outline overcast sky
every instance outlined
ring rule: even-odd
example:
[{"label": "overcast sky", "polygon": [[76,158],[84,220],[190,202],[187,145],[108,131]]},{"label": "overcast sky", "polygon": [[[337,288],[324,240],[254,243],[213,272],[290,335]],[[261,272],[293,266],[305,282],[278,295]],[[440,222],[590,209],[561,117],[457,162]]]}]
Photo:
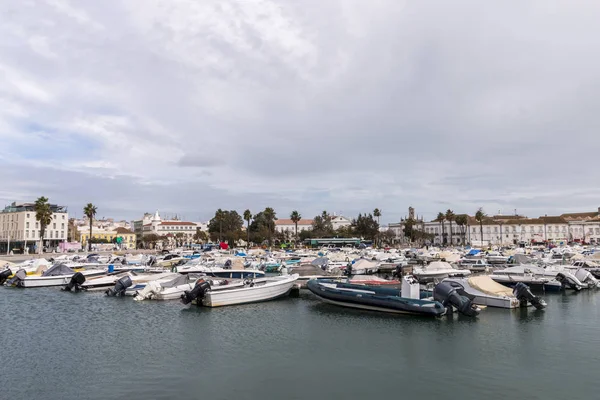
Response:
[{"label": "overcast sky", "polygon": [[208,220],[217,208],[257,211],[271,205],[283,219],[295,208],[306,218],[326,210],[351,216],[380,207],[385,223],[399,220],[411,205],[428,219],[447,209],[473,214],[479,206],[489,213],[519,213],[531,216],[598,209],[600,199],[600,1],[555,1],[247,0],[0,0],[0,205],[47,196],[53,202],[69,206],[70,215],[81,216],[84,203],[94,202],[101,217],[138,218],[144,211],[177,213],[190,220]]}]

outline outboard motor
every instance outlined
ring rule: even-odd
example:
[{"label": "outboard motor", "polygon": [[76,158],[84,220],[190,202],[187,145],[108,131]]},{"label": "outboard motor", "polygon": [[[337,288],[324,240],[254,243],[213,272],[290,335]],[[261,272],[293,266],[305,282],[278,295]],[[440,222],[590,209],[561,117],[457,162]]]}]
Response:
[{"label": "outboard motor", "polygon": [[109,288],[105,293],[109,296],[124,296],[126,289],[132,285],[132,282],[130,276],[126,276],[122,277],[118,280],[113,288]]},{"label": "outboard motor", "polygon": [[402,267],[400,264],[396,266],[392,276],[399,279],[400,278],[402,277]]},{"label": "outboard motor", "polygon": [[580,291],[583,287],[582,285],[578,284],[575,280],[576,278],[570,274],[566,274],[561,272],[557,274],[555,279],[559,282],[561,283],[563,289],[568,288],[578,291]]},{"label": "outboard motor", "polygon": [[468,297],[460,295],[457,291],[457,289],[447,282],[441,282],[435,286],[433,294],[435,300],[441,303],[446,308],[454,306],[463,315],[471,317],[475,317],[479,314],[480,310],[476,305],[472,304],[472,301]]},{"label": "outboard motor", "polygon": [[76,272],[72,277],[70,281],[62,290],[65,291],[69,291],[73,290],[77,292],[84,289],[80,286],[85,282],[86,279],[84,275],[80,272]]},{"label": "outboard motor", "polygon": [[538,297],[532,294],[529,287],[525,284],[521,282],[518,282],[513,289],[513,293],[520,302],[520,306],[526,306],[528,301],[537,309],[542,309],[546,307],[545,301]]},{"label": "outboard motor", "polygon": [[584,284],[587,284],[588,288],[598,288],[598,287],[600,283],[593,275],[593,274],[586,270],[582,268],[581,268],[577,270],[575,274],[574,274],[577,279]]},{"label": "outboard motor", "polygon": [[232,264],[232,261],[229,259],[227,259],[224,264],[224,269],[230,269]]},{"label": "outboard motor", "polygon": [[11,286],[22,287],[22,283],[26,277],[27,275],[25,270],[23,269],[19,269],[15,274],[7,283],[8,286]]},{"label": "outboard motor", "polygon": [[353,270],[352,263],[348,263],[348,264],[345,270],[344,269],[344,274],[347,276],[351,276],[353,272]]},{"label": "outboard motor", "polygon": [[8,279],[8,277],[12,275],[12,272],[9,267],[1,272],[0,273],[0,285],[3,285]]},{"label": "outboard motor", "polygon": [[[181,296],[181,302],[184,304],[188,304],[195,300],[202,300],[207,292],[210,288],[210,283],[201,279],[197,281],[194,287],[191,291],[185,291]],[[201,305],[201,301],[198,301],[198,305]]]}]

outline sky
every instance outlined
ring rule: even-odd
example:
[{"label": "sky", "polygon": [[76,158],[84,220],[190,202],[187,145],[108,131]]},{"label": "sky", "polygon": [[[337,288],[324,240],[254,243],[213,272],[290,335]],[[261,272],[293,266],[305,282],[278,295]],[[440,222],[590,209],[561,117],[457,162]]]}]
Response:
[{"label": "sky", "polygon": [[523,214],[533,217],[600,208],[600,1],[544,1],[260,0],[0,0],[0,206],[47,196],[51,202],[69,206],[69,215],[81,217],[84,204],[95,203],[100,218],[137,219],[145,212],[175,213],[193,221],[209,220],[217,208],[258,211],[273,206],[279,218],[288,218],[292,209],[309,218],[325,210],[351,217],[380,208],[383,223],[398,221],[411,205],[428,220],[446,209],[473,214],[481,206],[489,214]]}]

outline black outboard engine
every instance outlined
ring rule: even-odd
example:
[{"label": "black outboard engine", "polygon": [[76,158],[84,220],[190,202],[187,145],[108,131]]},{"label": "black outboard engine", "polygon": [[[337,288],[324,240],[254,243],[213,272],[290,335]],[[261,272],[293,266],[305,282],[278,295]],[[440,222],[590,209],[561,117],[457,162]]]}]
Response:
[{"label": "black outboard engine", "polygon": [[477,316],[481,310],[475,305],[472,302],[468,297],[460,295],[457,291],[457,289],[447,282],[441,282],[435,286],[433,295],[435,300],[441,303],[446,308],[453,306],[457,308],[460,313],[466,316],[473,317]]},{"label": "black outboard engine", "polygon": [[229,259],[227,259],[224,264],[224,269],[230,269],[232,264],[232,261]]},{"label": "black outboard engine", "polygon": [[76,272],[72,277],[70,281],[62,290],[65,291],[69,291],[73,290],[77,292],[82,290],[84,289],[80,286],[85,282],[86,279],[84,275],[80,272]]},{"label": "black outboard engine", "polygon": [[[196,282],[196,283],[194,288],[190,291],[185,291],[181,296],[181,302],[184,304],[188,304],[195,300],[200,300],[204,298],[206,292],[210,289],[210,284],[206,281],[200,280]],[[198,302],[198,305],[201,305],[201,302]]]},{"label": "black outboard engine", "polygon": [[12,271],[8,268],[0,272],[0,285],[3,285],[8,279],[8,277],[12,275]]},{"label": "black outboard engine", "polygon": [[521,282],[518,282],[513,289],[513,293],[520,302],[520,306],[526,306],[528,301],[537,309],[543,309],[546,305],[545,301],[538,297],[532,294],[529,287],[525,284]]},{"label": "black outboard engine", "polygon": [[107,296],[124,296],[125,294],[126,289],[132,285],[132,282],[130,276],[124,276],[117,280],[117,281],[114,287],[112,288],[107,289],[105,293],[106,293]]},{"label": "black outboard engine", "polygon": [[402,267],[400,264],[396,266],[392,276],[399,279],[402,277]]},{"label": "black outboard engine", "polygon": [[560,282],[563,289],[568,288],[572,289],[576,291],[579,291],[583,288],[575,282],[568,276],[562,273],[558,273],[555,278],[558,282]]},{"label": "black outboard engine", "polygon": [[7,285],[11,286],[22,287],[22,283],[24,279],[25,279],[27,275],[25,270],[23,269],[19,269],[15,274],[7,283]]},{"label": "black outboard engine", "polygon": [[345,270],[344,269],[344,274],[347,276],[351,276],[353,271],[352,263],[348,263],[348,264]]}]

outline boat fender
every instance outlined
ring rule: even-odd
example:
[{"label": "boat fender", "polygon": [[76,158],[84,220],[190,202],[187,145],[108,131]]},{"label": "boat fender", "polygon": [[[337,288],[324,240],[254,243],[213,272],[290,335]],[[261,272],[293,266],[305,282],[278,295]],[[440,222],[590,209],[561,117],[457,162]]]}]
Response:
[{"label": "boat fender", "polygon": [[520,306],[526,306],[528,301],[537,309],[541,309],[545,308],[546,304],[542,299],[532,294],[529,287],[525,284],[521,282],[518,282],[513,289],[513,293],[520,302]]},{"label": "boat fender", "polygon": [[126,289],[132,285],[132,282],[130,276],[126,276],[122,277],[118,280],[113,288],[109,288],[105,293],[109,296],[124,296]]},{"label": "boat fender", "polygon": [[6,269],[1,272],[0,273],[0,285],[3,285],[8,279],[12,274],[12,272],[9,268],[7,269]]},{"label": "boat fender", "polygon": [[70,282],[61,290],[66,291],[71,291],[73,290],[77,292],[82,290],[84,289],[80,286],[85,282],[86,278],[81,272],[77,272],[72,276]]},{"label": "boat fender", "polygon": [[[191,291],[185,291],[181,296],[181,302],[184,304],[188,304],[195,300],[199,300],[203,299],[207,291],[210,290],[210,284],[204,280],[200,279],[196,283],[194,287]],[[197,303],[200,304],[200,302]]]},{"label": "boat fender", "polygon": [[19,269],[15,274],[7,283],[8,286],[11,286],[22,287],[22,283],[25,279],[27,275],[26,271],[23,269]]}]

